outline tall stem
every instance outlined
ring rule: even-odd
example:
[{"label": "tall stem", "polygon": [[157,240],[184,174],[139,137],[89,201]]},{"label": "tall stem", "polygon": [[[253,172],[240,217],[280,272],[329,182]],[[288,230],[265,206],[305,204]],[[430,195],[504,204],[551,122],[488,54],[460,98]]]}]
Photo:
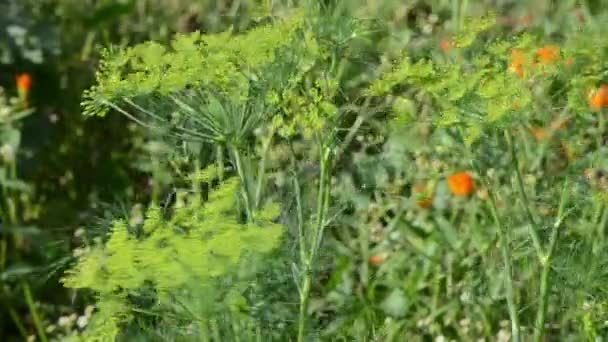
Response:
[{"label": "tall stem", "polygon": [[42,324],[42,321],[36,309],[35,304],[33,300],[29,286],[27,283],[23,282],[24,292],[25,298],[34,322],[35,327],[37,331],[39,337],[42,342],[47,342],[48,340],[45,333],[44,328]]},{"label": "tall stem", "polygon": [[560,228],[564,220],[566,215],[564,212],[565,206],[570,189],[569,189],[567,181],[564,185],[558,211],[557,219],[553,227],[551,234],[548,248],[544,259],[541,260],[542,269],[540,287],[540,295],[535,325],[534,340],[536,342],[540,342],[543,338],[545,327],[544,327],[546,319],[549,293],[551,264],[553,254],[556,247]]},{"label": "tall stem", "polygon": [[[512,338],[512,342],[518,342],[520,334],[517,305],[516,305],[515,300],[512,268],[511,261],[511,257],[507,230],[498,214],[495,195],[487,181],[486,184],[491,204],[491,210],[492,216],[498,228],[501,252],[505,269],[504,271],[505,275],[505,287],[507,303],[511,322]],[[485,179],[485,176],[481,176]]]},{"label": "tall stem", "polygon": [[307,315],[313,272],[312,266],[316,259],[317,253],[321,243],[325,226],[325,219],[327,215],[329,204],[330,191],[329,190],[331,162],[329,149],[322,147],[320,153],[320,162],[321,166],[320,175],[319,188],[317,200],[317,220],[312,233],[312,240],[309,246],[310,250],[306,253],[307,255],[303,267],[303,275],[300,298],[300,308],[298,324],[298,342],[304,342],[307,319]]},{"label": "tall stem", "polygon": [[[465,150],[473,168],[480,176],[488,192],[490,203],[491,214],[498,228],[499,242],[504,265],[505,287],[505,292],[511,324],[512,342],[520,342],[520,331],[517,305],[515,301],[515,294],[512,267],[512,259],[510,251],[510,245],[507,228],[502,221],[498,213],[496,196],[490,183],[486,176],[478,166],[472,152],[468,149]],[[459,135],[464,136],[461,130]]]},{"label": "tall stem", "polygon": [[518,159],[511,133],[505,130],[505,134],[513,165],[516,176],[516,180],[519,196],[523,206],[529,225],[529,232],[539,260],[541,261],[545,258],[543,249],[538,234],[538,226],[533,216],[530,203],[526,193]]},{"label": "tall stem", "polygon": [[159,172],[160,174],[160,163],[158,159],[155,155],[151,155],[152,163],[152,190],[151,199],[153,203],[158,205],[160,203],[161,189]]},{"label": "tall stem", "polygon": [[[298,240],[298,244],[300,259],[300,263],[304,265],[307,260],[307,245],[305,240],[304,231],[304,226],[303,211],[301,193],[301,189],[299,181],[297,178],[297,173],[294,172],[293,178],[294,180],[294,186],[296,199],[297,211],[297,222]],[[295,164],[294,169],[295,171]]]},{"label": "tall stem", "polygon": [[301,287],[302,288],[300,296],[300,305],[298,325],[298,331],[297,342],[303,342],[304,340],[306,331],[307,315],[310,293],[312,277],[312,271],[310,267],[305,265],[303,283]]},{"label": "tall stem", "polygon": [[266,166],[267,157],[268,157],[269,148],[272,142],[274,133],[272,129],[269,135],[263,145],[262,150],[262,154],[257,176],[257,181],[254,204],[254,208],[257,209],[261,204],[262,190],[264,186]]},{"label": "tall stem", "polygon": [[224,178],[224,148],[221,144],[216,147],[216,158],[218,177],[220,182],[222,182]]},{"label": "tall stem", "polygon": [[240,153],[236,147],[232,148],[235,160],[237,172],[241,181],[242,196],[244,201],[248,221],[251,221],[253,218],[253,212],[250,199],[249,192],[249,186],[248,181],[246,177]]}]

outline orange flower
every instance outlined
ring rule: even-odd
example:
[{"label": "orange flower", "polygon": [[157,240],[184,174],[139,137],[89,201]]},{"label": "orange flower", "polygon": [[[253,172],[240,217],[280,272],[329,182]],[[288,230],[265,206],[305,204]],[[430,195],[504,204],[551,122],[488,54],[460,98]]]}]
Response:
[{"label": "orange flower", "polygon": [[523,66],[526,62],[526,57],[522,51],[518,50],[513,50],[511,54],[511,64],[509,70],[514,73],[515,73],[521,78],[523,78],[524,71]]},{"label": "orange flower", "polygon": [[372,255],[369,259],[369,263],[375,266],[379,266],[380,265],[385,261],[386,257],[385,255],[381,254],[374,254],[376,255]]},{"label": "orange flower", "polygon": [[550,64],[559,60],[560,55],[559,54],[559,47],[552,45],[547,45],[547,46],[537,49],[536,55],[540,63],[545,64]]},{"label": "orange flower", "polygon": [[456,196],[464,197],[470,195],[474,190],[474,182],[472,177],[469,172],[463,171],[464,172],[459,172],[449,176],[447,180],[450,191]]},{"label": "orange flower", "polygon": [[595,110],[599,110],[604,107],[608,107],[608,85],[604,84],[598,89],[598,90],[591,94],[590,103],[591,108]]},{"label": "orange flower", "polygon": [[32,80],[30,75],[26,73],[21,74],[17,75],[16,80],[17,86],[19,93],[25,94],[29,93],[30,90],[32,85]]},{"label": "orange flower", "polygon": [[565,65],[569,65],[567,66],[574,64],[575,60],[574,58],[570,58],[568,59],[567,59],[564,61]]},{"label": "orange flower", "polygon": [[442,39],[440,43],[440,47],[443,51],[443,52],[447,54],[448,53],[454,48],[454,42],[448,39]]}]

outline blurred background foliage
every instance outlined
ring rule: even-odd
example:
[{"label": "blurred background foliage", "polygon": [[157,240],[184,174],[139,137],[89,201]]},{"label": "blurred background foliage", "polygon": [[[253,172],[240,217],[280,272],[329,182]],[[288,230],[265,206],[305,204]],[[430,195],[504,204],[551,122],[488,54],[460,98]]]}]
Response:
[{"label": "blurred background foliage", "polygon": [[[32,79],[29,103],[34,112],[22,120],[21,141],[18,153],[18,178],[33,187],[25,207],[36,213],[22,218],[20,230],[0,229],[2,235],[18,234],[25,242],[7,251],[6,265],[0,275],[0,335],[3,341],[20,340],[19,328],[14,322],[14,314],[23,317],[29,333],[34,325],[30,296],[46,317],[73,317],[73,311],[84,313],[87,302],[62,287],[57,281],[82,240],[81,228],[104,224],[115,215],[129,215],[134,204],[148,202],[155,186],[172,184],[170,166],[163,163],[163,143],[121,115],[110,115],[103,119],[81,116],[81,94],[93,83],[101,47],[123,47],[150,40],[166,43],[178,32],[221,32],[231,27],[237,32],[256,26],[271,11],[278,12],[298,4],[296,0],[5,0],[0,3],[0,85],[10,94],[17,94],[15,79],[17,74],[28,73]],[[374,198],[379,191],[389,193],[399,184],[426,180],[444,175],[446,166],[433,164],[433,168],[424,167],[425,172],[435,172],[419,179],[388,178],[389,169],[409,170],[414,175],[421,169],[410,169],[412,160],[425,161],[424,153],[437,157],[438,152],[425,145],[425,127],[421,126],[401,141],[397,138],[385,139],[388,133],[382,125],[384,118],[375,118],[354,141],[349,161],[344,162],[336,188],[343,191],[336,197],[356,207],[330,235],[328,242],[336,253],[322,253],[327,275],[317,287],[325,290],[311,305],[323,334],[348,336],[347,339],[380,336],[388,338],[402,329],[439,332],[442,328],[428,320],[428,315],[401,320],[416,303],[408,302],[406,291],[428,291],[432,295],[417,297],[421,300],[433,298],[437,316],[447,313],[458,298],[442,298],[432,294],[434,284],[444,282],[467,288],[495,288],[497,279],[475,278],[451,279],[460,269],[479,264],[481,251],[459,249],[463,243],[443,217],[428,221],[425,213],[412,212],[408,221],[421,223],[404,234],[388,232],[386,213],[404,209],[388,198]],[[480,15],[491,9],[499,13],[499,22],[504,32],[520,32],[525,29],[555,41],[584,23],[601,28],[608,20],[608,0],[518,1],[417,0],[413,1],[386,0],[346,1],[342,4],[361,18],[373,18],[377,23],[350,74],[353,90],[377,76],[375,68],[407,51],[414,57],[440,53],[436,47],[462,26],[464,15]],[[493,318],[478,322],[465,321],[465,317],[444,315],[444,323],[474,331],[471,336],[496,330]],[[423,256],[437,252],[435,243],[422,243],[423,239],[445,239],[451,251],[442,255],[443,263],[425,262]],[[479,218],[475,206],[454,220],[469,220],[471,227],[487,225],[487,216]],[[390,262],[384,263],[372,278],[368,257],[393,254]],[[419,248],[415,265],[410,269],[396,267],[415,259],[399,248],[409,245]],[[447,206],[447,191],[443,182],[434,201],[439,208]],[[492,240],[483,231],[467,232],[467,239]],[[466,305],[465,311],[497,305],[489,302]],[[383,325],[384,335],[375,335],[369,322]],[[407,272],[410,280],[418,277],[423,285],[403,284]],[[444,232],[437,238],[429,237],[434,228]],[[392,318],[379,322],[378,311]],[[600,270],[605,260],[595,260]],[[466,340],[470,335],[454,333]],[[348,313],[335,319],[336,312]],[[456,201],[456,206],[472,205]]]}]

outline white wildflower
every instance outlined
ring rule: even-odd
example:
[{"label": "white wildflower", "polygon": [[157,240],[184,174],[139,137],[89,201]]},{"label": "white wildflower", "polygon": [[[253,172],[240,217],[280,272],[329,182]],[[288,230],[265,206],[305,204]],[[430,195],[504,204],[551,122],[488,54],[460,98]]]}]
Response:
[{"label": "white wildflower", "polygon": [[79,316],[76,323],[78,327],[82,329],[85,328],[88,323],[88,316],[84,315],[83,316]]},{"label": "white wildflower", "polygon": [[61,316],[58,320],[58,325],[61,327],[65,327],[63,328],[70,326],[71,322],[69,318],[70,317],[65,316]]}]

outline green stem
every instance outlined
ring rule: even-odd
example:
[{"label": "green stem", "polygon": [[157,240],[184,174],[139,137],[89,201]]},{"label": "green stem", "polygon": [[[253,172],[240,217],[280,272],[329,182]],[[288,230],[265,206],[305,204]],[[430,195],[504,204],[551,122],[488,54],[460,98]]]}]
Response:
[{"label": "green stem", "polygon": [[525,211],[526,217],[529,223],[529,232],[538,257],[541,261],[545,258],[543,249],[538,234],[538,226],[531,211],[531,205],[526,193],[518,159],[512,136],[508,131],[505,131],[506,138],[512,161],[516,176],[516,180],[519,196]]},{"label": "green stem", "polygon": [[232,150],[234,155],[236,166],[237,172],[241,181],[242,196],[244,201],[247,216],[249,223],[253,218],[253,212],[252,208],[248,189],[249,189],[248,185],[248,181],[246,178],[240,153],[236,147],[233,147]]},{"label": "green stem", "polygon": [[222,341],[220,330],[216,321],[217,320],[212,319],[209,323],[209,324],[211,328],[211,336],[213,337],[212,340],[215,341]]},{"label": "green stem", "polygon": [[29,286],[28,284],[24,282],[23,285],[25,298],[29,309],[31,314],[39,337],[42,342],[46,342],[48,341],[43,328],[42,322],[39,316],[34,303]]},{"label": "green stem", "polygon": [[[300,263],[305,264],[307,257],[306,240],[305,242],[304,232],[303,225],[304,227],[303,212],[301,194],[301,189],[299,181],[294,171],[293,179],[294,181],[294,186],[296,199],[297,211],[297,222],[298,238],[300,258]],[[295,171],[295,165],[294,168]]]},{"label": "green stem", "polygon": [[452,10],[453,30],[454,32],[458,32],[460,29],[459,24],[460,26],[460,1],[458,0],[452,0]]},{"label": "green stem", "polygon": [[6,265],[8,244],[6,238],[4,237],[8,234],[3,234],[3,237],[1,241],[0,239],[0,272],[4,272]]},{"label": "green stem", "polygon": [[331,180],[329,171],[330,167],[330,152],[328,148],[327,150],[321,150],[321,177],[319,187],[319,192],[317,201],[318,205],[317,221],[314,238],[312,245],[313,249],[310,258],[314,259],[322,241],[325,225],[325,219],[327,215],[330,193],[329,188]]},{"label": "green stem", "polygon": [[322,147],[320,152],[321,162],[319,189],[317,201],[317,219],[316,224],[312,233],[313,237],[307,257],[303,266],[303,275],[300,299],[300,308],[298,324],[298,333],[297,342],[304,342],[308,308],[313,272],[312,266],[314,264],[322,239],[325,226],[325,218],[327,214],[329,205],[329,197],[330,193],[329,189],[330,165],[331,165],[330,156],[331,150]]},{"label": "green stem", "polygon": [[159,182],[160,178],[159,176],[160,164],[158,160],[155,156],[151,156],[152,162],[152,169],[153,167],[152,176],[152,183],[153,181],[152,188],[152,195],[151,193],[152,198],[151,199],[154,204],[158,204],[160,203],[160,199],[161,191]]},{"label": "green stem", "polygon": [[[6,214],[3,213],[2,218],[6,227],[11,228],[17,226],[17,217],[15,203],[13,197],[13,193],[8,191],[3,185],[2,192],[4,194],[7,212]],[[8,232],[2,235],[2,240],[0,240],[0,272],[4,271],[7,263],[8,241]],[[22,323],[20,318],[16,311],[11,305],[7,303],[8,310],[9,314],[15,325],[24,339],[28,339],[28,335],[27,331]],[[16,164],[14,161],[9,164],[9,178],[12,180],[16,179],[17,172],[16,168]],[[21,244],[21,238],[18,231],[14,231],[15,246],[19,248]],[[4,284],[0,283],[0,289],[5,297],[7,292],[4,289]]]},{"label": "green stem", "polygon": [[309,301],[311,285],[312,271],[309,266],[305,266],[303,283],[301,292],[300,297],[300,305],[298,325],[298,331],[297,342],[303,342],[305,337],[306,326],[307,320],[307,313]]},{"label": "green stem", "polygon": [[224,178],[224,165],[223,146],[219,144],[216,148],[216,155],[217,169],[219,181],[222,182]]},{"label": "green stem", "polygon": [[[473,168],[481,178],[487,189],[489,197],[491,214],[498,228],[499,242],[504,265],[505,285],[505,292],[511,324],[512,342],[520,342],[520,331],[517,305],[515,301],[515,294],[512,267],[512,259],[510,251],[507,228],[503,223],[498,214],[497,203],[496,197],[492,187],[489,181],[485,175],[477,165],[471,151],[467,148],[465,151],[470,161]],[[460,133],[461,137],[464,135],[461,129]]]},{"label": "green stem", "polygon": [[194,176],[192,180],[192,188],[193,193],[198,195],[200,194],[201,186],[201,182],[199,176],[201,169],[201,164],[198,158],[197,157],[194,161]]},{"label": "green stem", "polygon": [[598,115],[598,134],[596,140],[597,138],[597,148],[599,149],[603,147],[604,146],[603,139],[603,134],[605,130],[605,120],[603,115]]},{"label": "green stem", "polygon": [[22,337],[26,340],[28,339],[28,334],[17,313],[13,307],[8,307],[9,312],[9,316],[10,315],[18,330]]},{"label": "green stem", "polygon": [[262,155],[257,176],[257,183],[255,197],[255,201],[254,205],[257,210],[261,204],[262,190],[264,185],[266,166],[266,164],[269,148],[271,144],[274,133],[275,132],[271,131],[269,136],[265,142],[263,146]]},{"label": "green stem", "polygon": [[2,295],[0,298],[5,297],[6,299],[5,303],[9,313],[19,332],[24,339],[26,341],[28,337],[28,333],[23,324],[19,316],[15,310],[10,303],[7,295],[7,291],[5,289],[4,285],[0,283],[0,293],[1,291]]},{"label": "green stem", "polygon": [[568,186],[568,182],[565,182],[563,189],[560,204],[558,211],[557,219],[553,227],[550,238],[548,249],[545,258],[541,260],[542,269],[540,287],[540,295],[535,325],[534,340],[536,342],[540,342],[542,339],[545,331],[544,327],[546,319],[549,293],[551,264],[552,258],[557,242],[560,228],[565,218],[564,210],[568,195],[570,190]]},{"label": "green stem", "polygon": [[491,206],[491,213],[494,220],[498,227],[501,252],[505,269],[505,286],[507,303],[510,317],[513,342],[518,342],[520,334],[519,323],[518,319],[517,308],[515,300],[512,268],[511,261],[511,256],[509,248],[509,243],[506,228],[503,224],[498,214],[495,195],[488,183],[487,185]]},{"label": "green stem", "polygon": [[459,29],[462,29],[464,25],[464,18],[466,17],[466,13],[468,9],[468,0],[461,0],[459,12],[459,21],[458,26],[459,24]]}]

